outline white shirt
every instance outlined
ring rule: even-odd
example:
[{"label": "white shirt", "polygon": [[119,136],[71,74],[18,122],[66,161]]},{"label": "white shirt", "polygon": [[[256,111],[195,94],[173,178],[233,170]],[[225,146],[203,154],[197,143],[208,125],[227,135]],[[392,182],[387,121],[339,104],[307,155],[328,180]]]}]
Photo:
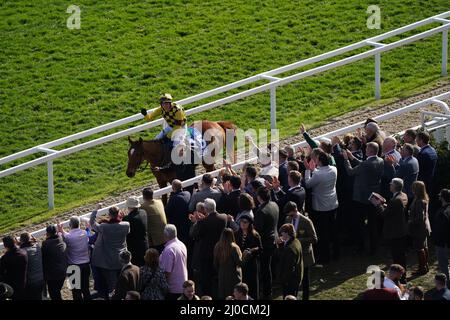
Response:
[{"label": "white shirt", "polygon": [[386,277],[383,284],[384,287],[390,289],[394,289],[396,290],[398,295],[401,300],[408,300],[409,296],[407,293],[403,294],[402,293],[399,287],[390,279]]},{"label": "white shirt", "polygon": [[259,176],[267,176],[278,177],[279,173],[279,171],[277,167],[276,167],[272,164],[269,165],[262,168],[259,174]]}]

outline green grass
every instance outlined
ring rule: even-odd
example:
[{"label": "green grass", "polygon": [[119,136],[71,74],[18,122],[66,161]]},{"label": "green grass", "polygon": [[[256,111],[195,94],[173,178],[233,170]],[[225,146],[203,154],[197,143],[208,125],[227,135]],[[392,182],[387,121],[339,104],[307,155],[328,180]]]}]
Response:
[{"label": "green grass", "polygon": [[[375,265],[386,272],[392,262],[388,248],[383,246],[380,249],[378,254],[374,256],[362,255],[355,255],[351,247],[343,246],[340,259],[332,262],[324,267],[312,267],[310,270],[310,300],[353,300],[361,293],[367,290],[367,281],[370,274],[366,274],[368,266]],[[429,263],[430,271],[427,275],[416,276],[411,273],[418,269],[416,253],[411,249],[407,254],[407,280],[410,286],[422,286],[426,293],[434,288],[434,276],[439,272],[436,259],[433,248],[431,246]],[[280,288],[277,288],[274,292],[276,301],[282,299]],[[299,292],[298,299],[302,297],[301,291]]]},{"label": "green grass", "polygon": [[[377,2],[381,8],[382,30],[366,29],[366,9],[373,1],[354,0],[250,1],[235,0],[225,1],[184,1],[180,0],[126,1],[112,0],[104,2],[81,0],[76,3],[81,9],[81,30],[66,29],[68,1],[10,1],[0,0],[0,157],[58,138],[137,113],[142,106],[155,106],[159,92],[168,91],[179,99],[261,72],[341,47],[448,10],[448,0],[385,0]],[[67,209],[143,184],[149,180],[150,174],[140,174],[130,181],[125,175],[127,142],[125,138],[55,161],[55,184],[56,210],[47,212],[46,169],[44,165],[2,179],[0,190],[0,233],[50,217]],[[380,104],[373,101],[373,59],[369,59],[294,83],[278,89],[278,123],[282,137],[296,133],[299,121],[315,125],[330,117],[345,113],[367,104]],[[441,39],[437,36],[382,55],[382,97],[387,100],[422,90],[439,79]],[[193,119],[231,120],[243,128],[267,128],[269,124],[269,93],[264,93],[198,115]],[[148,137],[155,135],[154,130],[140,135]]]}]

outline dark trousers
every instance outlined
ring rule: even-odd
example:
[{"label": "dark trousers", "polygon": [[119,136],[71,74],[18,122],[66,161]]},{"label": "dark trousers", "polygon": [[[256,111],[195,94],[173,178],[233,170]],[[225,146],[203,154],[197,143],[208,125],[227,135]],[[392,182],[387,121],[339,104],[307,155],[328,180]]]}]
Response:
[{"label": "dark trousers", "polygon": [[358,248],[358,250],[364,250],[365,236],[364,237],[365,223],[366,218],[368,223],[369,239],[369,244],[370,252],[375,252],[378,248],[378,228],[379,230],[378,222],[377,213],[374,206],[371,204],[367,204],[356,201],[353,201],[354,209],[352,212],[352,232],[354,237],[354,241]]},{"label": "dark trousers", "polygon": [[165,298],[167,299],[165,300],[173,301],[177,300],[182,294],[183,293],[167,293]]},{"label": "dark trousers", "polygon": [[338,248],[337,241],[335,222],[336,215],[337,209],[329,211],[317,211],[313,210],[311,213],[311,219],[314,225],[318,238],[318,242],[314,250],[318,257],[318,263],[329,263],[330,259],[330,244],[333,242]]},{"label": "dark trousers", "polygon": [[89,263],[85,264],[78,265],[81,274],[80,289],[74,289],[72,290],[73,300],[91,300],[91,296],[89,286],[89,282],[91,270],[90,269],[90,264]]},{"label": "dark trousers", "polygon": [[31,283],[26,285],[25,290],[25,299],[28,300],[42,300],[44,284],[44,282],[39,282],[41,283]]},{"label": "dark trousers", "polygon": [[272,291],[272,259],[274,252],[274,248],[264,248],[260,257],[260,265],[261,275],[260,279],[263,292],[262,299],[271,299]]},{"label": "dark trousers", "polygon": [[117,282],[121,271],[120,269],[116,270],[113,270],[101,268],[97,268],[98,273],[97,276],[101,279],[99,279],[102,285],[101,286],[102,292],[99,291],[99,293],[103,298],[107,300],[109,299],[112,292],[116,287]]},{"label": "dark trousers", "polygon": [[297,297],[298,293],[299,283],[297,282],[292,282],[294,283],[290,283],[283,285],[282,284],[283,298],[284,298],[288,295],[293,295],[291,296]]},{"label": "dark trousers", "polygon": [[302,300],[309,300],[310,292],[310,274],[309,267],[304,267],[304,272],[302,281],[301,286],[302,284]]},{"label": "dark trousers", "polygon": [[200,277],[201,291],[201,295],[207,295],[212,297],[216,297],[216,293],[215,291],[216,287],[215,282],[217,282],[215,269],[213,264],[212,259],[210,260],[204,260],[200,262]]},{"label": "dark trousers", "polygon": [[48,292],[51,299],[52,300],[62,300],[61,291],[62,288],[64,284],[65,278],[57,280],[48,280],[46,281],[47,283]]},{"label": "dark trousers", "polygon": [[406,237],[400,237],[402,238],[391,239],[390,238],[388,242],[391,255],[393,262],[393,264],[398,264],[405,268],[406,271]]}]

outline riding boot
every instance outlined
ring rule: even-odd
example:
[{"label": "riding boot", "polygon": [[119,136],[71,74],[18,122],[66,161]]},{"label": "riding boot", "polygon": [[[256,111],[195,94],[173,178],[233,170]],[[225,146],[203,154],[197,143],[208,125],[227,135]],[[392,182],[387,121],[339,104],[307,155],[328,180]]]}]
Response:
[{"label": "riding boot", "polygon": [[162,165],[159,170],[161,172],[165,172],[173,170],[173,163],[171,158],[172,148],[168,143],[165,143],[164,146],[164,154],[163,161]]}]

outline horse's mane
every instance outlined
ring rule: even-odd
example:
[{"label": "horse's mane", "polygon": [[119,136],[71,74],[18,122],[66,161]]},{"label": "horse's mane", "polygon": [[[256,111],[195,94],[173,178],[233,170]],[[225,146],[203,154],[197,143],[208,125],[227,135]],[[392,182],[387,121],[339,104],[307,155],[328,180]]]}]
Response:
[{"label": "horse's mane", "polygon": [[161,143],[161,144],[163,143],[163,139],[152,139],[148,140],[144,140],[141,142],[146,143]]}]

